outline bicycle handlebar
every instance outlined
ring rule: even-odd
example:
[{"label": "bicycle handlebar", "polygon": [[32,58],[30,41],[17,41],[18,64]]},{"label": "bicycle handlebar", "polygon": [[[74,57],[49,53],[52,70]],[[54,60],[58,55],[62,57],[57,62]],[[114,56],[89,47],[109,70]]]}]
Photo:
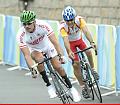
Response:
[{"label": "bicycle handlebar", "polygon": [[39,66],[38,65],[43,63],[53,58],[51,56],[50,58],[46,58],[42,61],[33,65],[32,68]]},{"label": "bicycle handlebar", "polygon": [[[94,47],[91,46],[85,49],[80,51],[74,52],[74,54],[76,54],[80,53],[85,52],[85,51],[90,49]],[[95,55],[97,55],[97,50],[95,50]]]},{"label": "bicycle handlebar", "polygon": [[[42,61],[33,65],[32,68],[39,66],[38,65],[43,63],[51,59],[52,59],[52,57],[48,58],[44,57],[46,58]],[[76,54],[80,53],[85,52],[85,51],[90,49],[94,47],[91,46],[85,49],[80,51],[74,52],[74,54]],[[97,50],[95,50],[95,55],[97,55]],[[59,55],[58,54],[58,56],[59,56]]]},{"label": "bicycle handlebar", "polygon": [[[32,68],[39,66],[38,65],[48,61],[49,60],[53,59],[51,58],[53,57],[48,58],[45,52],[44,54],[43,52],[44,58],[45,56],[44,60],[33,65]],[[60,57],[59,53],[57,56]]]},{"label": "bicycle handlebar", "polygon": [[[94,47],[91,46],[87,48],[86,49],[75,52],[73,53],[76,54],[81,53],[85,52],[85,51],[90,49]],[[95,55],[97,55],[97,50],[95,50]],[[74,64],[74,60],[72,58],[72,64]]]},{"label": "bicycle handlebar", "polygon": [[95,50],[95,55],[97,55],[97,50]]}]

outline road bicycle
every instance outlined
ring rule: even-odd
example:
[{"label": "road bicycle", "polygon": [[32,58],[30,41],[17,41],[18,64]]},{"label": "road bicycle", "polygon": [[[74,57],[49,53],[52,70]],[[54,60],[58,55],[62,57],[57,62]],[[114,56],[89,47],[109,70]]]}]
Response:
[{"label": "road bicycle", "polygon": [[[102,98],[100,89],[99,85],[98,81],[99,82],[96,78],[95,74],[93,73],[91,68],[90,64],[89,64],[84,52],[94,47],[91,46],[87,48],[86,49],[75,52],[73,53],[76,54],[77,54],[79,58],[81,70],[82,76],[82,78],[85,83],[85,85],[87,89],[87,91],[89,95],[92,99],[93,101],[95,98],[95,94],[100,103],[102,103]],[[96,56],[97,55],[97,51],[95,51]]]},{"label": "road bicycle", "polygon": [[48,71],[50,76],[52,79],[53,84],[56,90],[56,93],[58,97],[62,102],[64,104],[70,104],[73,100],[72,96],[70,92],[70,90],[68,86],[61,77],[58,73],[58,72],[54,70],[52,66],[50,61],[52,58],[53,57],[48,58],[47,54],[44,53],[43,56],[44,54],[44,60],[41,62],[37,63],[31,67],[33,67],[33,68],[38,66],[40,64],[45,63],[48,69],[47,71]]}]

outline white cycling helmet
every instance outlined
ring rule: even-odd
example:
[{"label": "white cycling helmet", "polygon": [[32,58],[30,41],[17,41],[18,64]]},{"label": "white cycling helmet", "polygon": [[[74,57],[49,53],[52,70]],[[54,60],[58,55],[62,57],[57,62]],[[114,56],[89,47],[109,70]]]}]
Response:
[{"label": "white cycling helmet", "polygon": [[62,15],[63,19],[66,21],[68,21],[75,18],[76,14],[76,11],[74,10],[75,9],[70,6],[68,6],[63,10]]}]

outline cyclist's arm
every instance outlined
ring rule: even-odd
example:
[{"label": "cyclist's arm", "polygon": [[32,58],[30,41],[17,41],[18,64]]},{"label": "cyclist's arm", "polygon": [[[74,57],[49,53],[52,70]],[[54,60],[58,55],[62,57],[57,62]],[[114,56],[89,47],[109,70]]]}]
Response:
[{"label": "cyclist's arm", "polygon": [[81,21],[81,23],[80,27],[82,31],[86,37],[89,42],[92,43],[93,42],[93,38],[92,38],[91,34],[86,25],[86,23],[84,19],[79,20]]},{"label": "cyclist's arm", "polygon": [[86,25],[84,28],[82,28],[83,33],[85,34],[87,39],[90,43],[94,42],[90,32],[89,31]]},{"label": "cyclist's arm", "polygon": [[24,40],[25,32],[23,29],[24,28],[20,28],[16,36],[16,38],[18,45],[24,56],[27,64],[30,69],[33,64],[34,64],[31,57],[29,49],[26,44]]},{"label": "cyclist's arm", "polygon": [[60,30],[60,31],[62,38],[63,36],[64,45],[67,51],[67,53],[71,52],[69,41],[67,32],[63,29]]},{"label": "cyclist's arm", "polygon": [[62,57],[63,55],[63,51],[57,39],[58,38],[56,38],[54,33],[51,33],[51,35],[49,35],[49,38],[50,40],[53,44],[59,55],[60,54]]},{"label": "cyclist's arm", "polygon": [[24,47],[22,48],[21,49],[21,50],[25,58],[27,64],[30,69],[34,64],[34,63],[31,57],[30,52],[28,48],[29,47]]},{"label": "cyclist's arm", "polygon": [[64,29],[64,34],[61,29],[61,34],[63,38],[65,48],[66,48],[68,55],[71,59],[74,59],[74,54],[71,49],[70,46],[68,37],[67,32],[66,33]]}]

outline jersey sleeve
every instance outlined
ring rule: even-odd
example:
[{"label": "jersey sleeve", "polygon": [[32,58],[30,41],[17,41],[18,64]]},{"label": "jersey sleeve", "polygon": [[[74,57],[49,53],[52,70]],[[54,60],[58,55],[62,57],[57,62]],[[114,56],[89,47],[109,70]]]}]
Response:
[{"label": "jersey sleeve", "polygon": [[63,37],[68,36],[68,35],[64,28],[63,28],[61,29],[60,30],[61,36]]},{"label": "jersey sleeve", "polygon": [[16,39],[19,46],[21,48],[27,47],[27,46],[24,40],[25,34],[25,32],[24,31],[20,31],[22,30],[20,29],[17,34],[17,35]]},{"label": "jersey sleeve", "polygon": [[54,32],[51,26],[47,23],[45,23],[46,27],[45,25],[46,29],[46,30],[48,34],[47,33],[48,38],[53,32],[54,34]]},{"label": "jersey sleeve", "polygon": [[82,17],[80,20],[80,29],[84,28],[86,25],[86,23],[84,19]]},{"label": "jersey sleeve", "polygon": [[68,29],[65,27],[65,25],[64,21],[61,21],[59,27],[60,33],[62,37],[68,36],[68,34],[66,30]]},{"label": "jersey sleeve", "polygon": [[43,28],[45,32],[48,37],[55,32],[53,30],[52,28],[47,22],[43,21],[38,21],[39,26]]}]

